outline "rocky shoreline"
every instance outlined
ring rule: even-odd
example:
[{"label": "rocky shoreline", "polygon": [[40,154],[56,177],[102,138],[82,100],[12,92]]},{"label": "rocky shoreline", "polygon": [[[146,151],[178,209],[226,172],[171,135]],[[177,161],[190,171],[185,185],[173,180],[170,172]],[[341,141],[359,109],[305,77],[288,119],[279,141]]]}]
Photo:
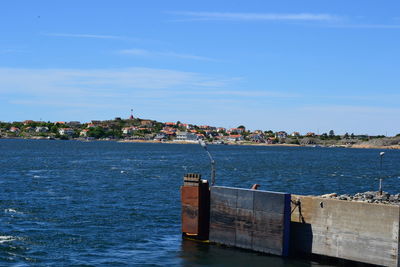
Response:
[{"label": "rocky shoreline", "polygon": [[[367,149],[400,149],[400,145],[390,145],[386,146],[378,145],[329,145],[331,146],[323,145],[309,145],[287,144],[286,143],[280,144],[279,143],[273,144],[262,143],[246,142],[229,142],[224,145],[241,145],[264,146],[273,146],[296,147],[316,147],[339,148],[344,148]],[[124,143],[154,143],[177,144],[193,144],[196,142],[185,142],[169,141],[165,141],[159,142],[161,141],[147,140],[137,140],[115,139],[108,139],[110,138],[102,139],[96,139],[88,140],[84,138],[72,138],[68,140],[83,141],[114,141]],[[61,140],[58,138],[52,138],[36,136],[34,137],[0,137],[0,139],[15,139],[30,140],[28,139],[35,140]]]},{"label": "rocky shoreline", "polygon": [[357,193],[353,195],[347,194],[338,195],[337,193],[333,193],[321,195],[318,197],[325,198],[334,199],[346,201],[365,202],[366,203],[376,203],[385,204],[400,205],[400,194],[396,194],[392,195],[386,192],[382,192],[382,196],[379,192],[375,191],[366,191],[368,192],[361,193]]}]

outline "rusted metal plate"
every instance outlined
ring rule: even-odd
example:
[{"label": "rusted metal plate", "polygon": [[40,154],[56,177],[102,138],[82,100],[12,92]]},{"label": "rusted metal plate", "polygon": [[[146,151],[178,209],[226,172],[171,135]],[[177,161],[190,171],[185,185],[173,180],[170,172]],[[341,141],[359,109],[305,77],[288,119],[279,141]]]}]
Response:
[{"label": "rusted metal plate", "polygon": [[199,187],[187,186],[182,186],[181,189],[181,197],[182,205],[189,205],[194,207],[198,207],[199,205]]},{"label": "rusted metal plate", "polygon": [[194,234],[198,234],[199,223],[198,220],[198,208],[196,207],[191,206],[187,205],[182,205],[182,232],[185,233]]},{"label": "rusted metal plate", "polygon": [[[210,202],[210,195],[208,183],[207,181],[200,180],[201,176],[194,174],[188,174],[183,178],[188,179],[181,188],[182,217],[182,232],[187,235],[189,234],[193,238],[205,240],[208,239],[209,234]],[[199,183],[196,183],[196,186],[187,186],[187,184],[192,184],[195,180],[199,180]]]}]

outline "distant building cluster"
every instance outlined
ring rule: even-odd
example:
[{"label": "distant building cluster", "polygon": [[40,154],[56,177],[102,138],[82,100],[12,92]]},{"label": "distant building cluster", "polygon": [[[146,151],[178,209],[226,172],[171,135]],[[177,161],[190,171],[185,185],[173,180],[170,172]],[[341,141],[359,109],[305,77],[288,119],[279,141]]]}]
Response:
[{"label": "distant building cluster", "polygon": [[346,134],[343,136],[336,136],[332,130],[327,134],[317,135],[312,132],[308,132],[303,135],[296,131],[289,134],[285,131],[267,131],[259,130],[251,131],[242,125],[235,128],[225,129],[227,128],[204,125],[197,125],[178,122],[158,122],[154,120],[135,118],[131,115],[128,119],[122,119],[118,117],[112,120],[93,120],[88,123],[81,123],[77,121],[63,122],[65,121],[47,122],[28,120],[21,122],[11,122],[13,123],[0,122],[0,137],[5,138],[37,138],[60,139],[79,139],[92,140],[97,139],[157,141],[162,142],[168,141],[175,142],[196,142],[203,140],[219,144],[230,143],[257,143],[274,144],[278,143],[297,144],[315,144],[317,139],[344,139],[351,143],[353,139],[368,138],[368,136],[358,136]]}]

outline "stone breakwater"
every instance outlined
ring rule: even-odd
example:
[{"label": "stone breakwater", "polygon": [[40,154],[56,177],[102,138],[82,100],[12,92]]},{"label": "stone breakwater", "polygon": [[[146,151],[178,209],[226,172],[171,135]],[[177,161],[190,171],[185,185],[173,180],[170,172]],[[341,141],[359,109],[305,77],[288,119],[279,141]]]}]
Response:
[{"label": "stone breakwater", "polygon": [[396,194],[392,195],[386,192],[382,192],[382,195],[375,191],[369,191],[367,192],[361,193],[357,193],[353,195],[347,194],[338,195],[337,193],[333,193],[321,195],[319,197],[325,198],[342,200],[347,201],[366,202],[369,203],[378,203],[385,204],[400,205],[400,194]]}]

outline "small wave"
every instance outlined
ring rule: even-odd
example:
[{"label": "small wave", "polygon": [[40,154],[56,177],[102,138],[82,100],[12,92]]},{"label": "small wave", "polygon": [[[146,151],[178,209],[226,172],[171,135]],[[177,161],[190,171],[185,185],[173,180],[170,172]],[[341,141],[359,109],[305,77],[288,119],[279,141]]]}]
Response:
[{"label": "small wave", "polygon": [[42,176],[36,175],[32,176],[35,178],[40,178]]},{"label": "small wave", "polygon": [[7,242],[11,242],[16,240],[18,238],[11,236],[0,236],[0,244]]},{"label": "small wave", "polygon": [[11,208],[7,208],[9,209],[5,209],[4,212],[7,213],[24,214],[23,213]]}]

